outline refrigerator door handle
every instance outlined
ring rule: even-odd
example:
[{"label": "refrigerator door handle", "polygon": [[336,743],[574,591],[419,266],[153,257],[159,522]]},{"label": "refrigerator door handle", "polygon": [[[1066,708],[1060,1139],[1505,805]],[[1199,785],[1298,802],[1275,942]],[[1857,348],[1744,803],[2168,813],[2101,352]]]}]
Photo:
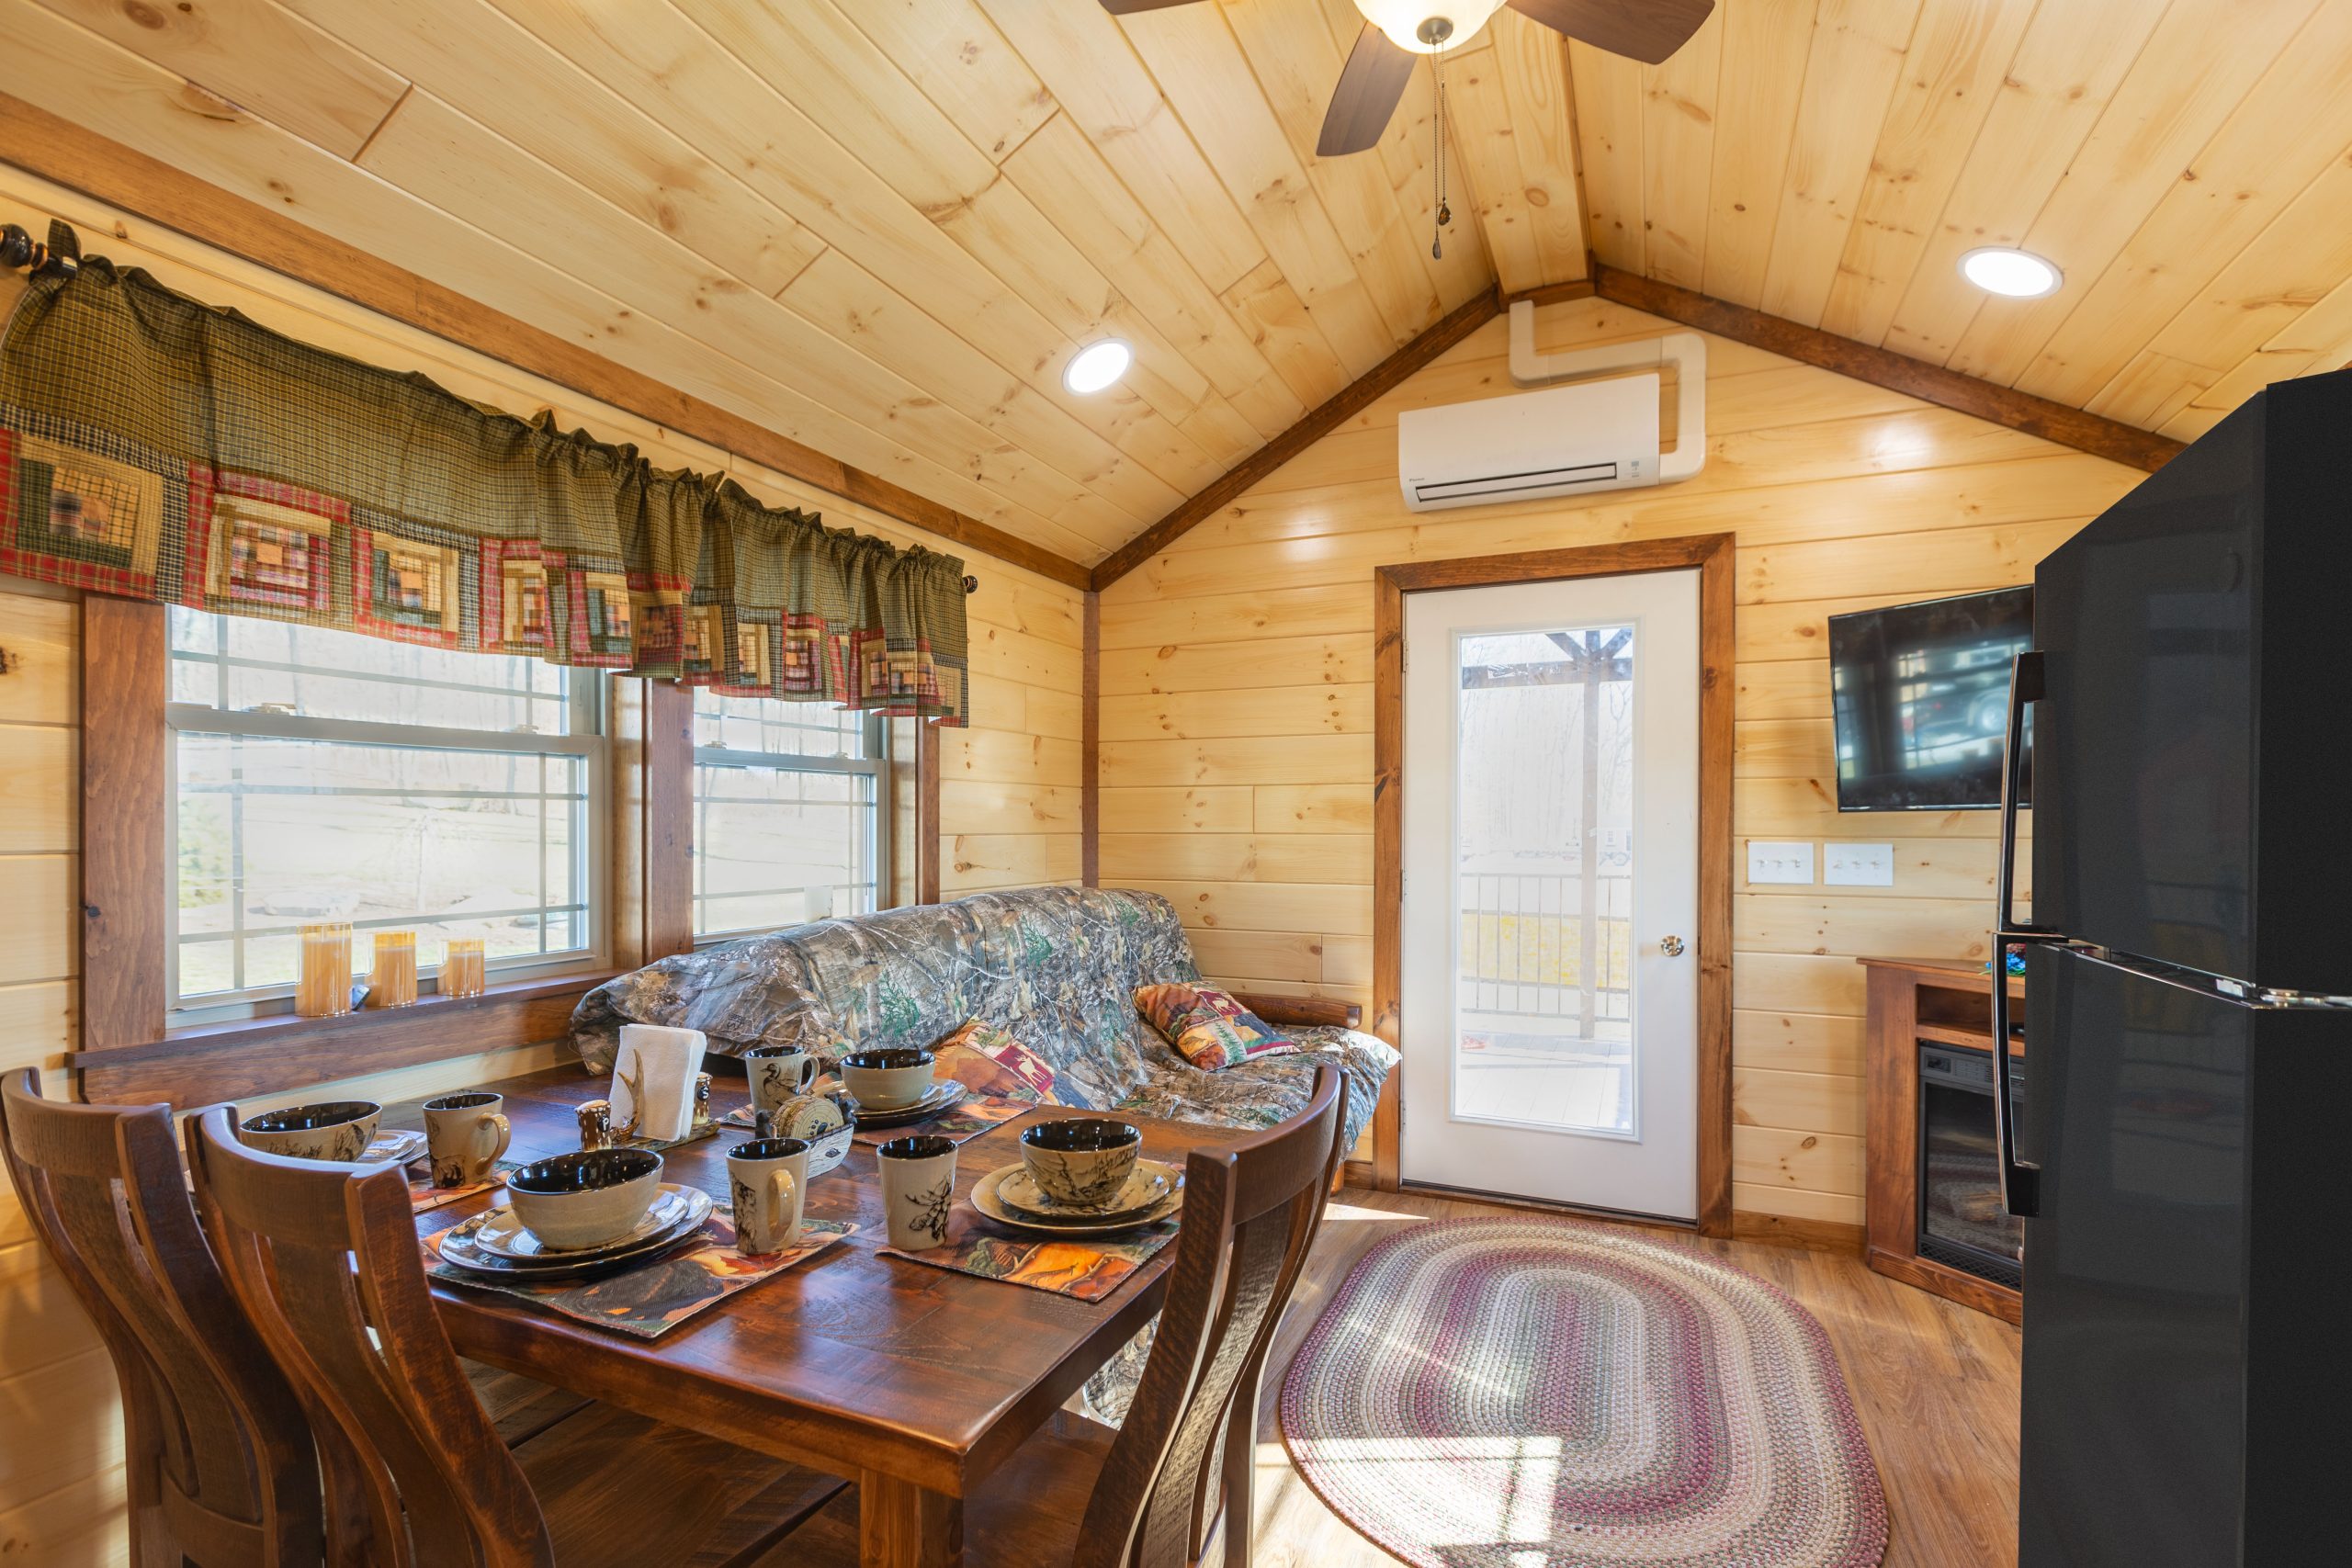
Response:
[{"label": "refrigerator door handle", "polygon": [[2014,655],[2007,709],[1999,807],[1995,925],[1997,931],[2016,934],[2011,940],[2056,935],[2048,928],[2019,922],[2015,912],[2015,860],[2024,753],[2024,725],[2026,705],[2044,700],[2043,654],[2031,649]]},{"label": "refrigerator door handle", "polygon": [[2015,856],[2024,745],[2025,708],[2044,697],[2043,654],[2035,649],[2015,655],[2007,705],[2001,783],[1991,1001],[1994,1080],[1993,1094],[1999,1193],[2006,1213],[2025,1219],[2039,1214],[2039,1167],[2018,1157],[2016,1118],[2007,1057],[2011,1032],[2007,952],[2012,943],[2060,942],[2064,938],[2047,928],[2021,923],[2014,916]]}]

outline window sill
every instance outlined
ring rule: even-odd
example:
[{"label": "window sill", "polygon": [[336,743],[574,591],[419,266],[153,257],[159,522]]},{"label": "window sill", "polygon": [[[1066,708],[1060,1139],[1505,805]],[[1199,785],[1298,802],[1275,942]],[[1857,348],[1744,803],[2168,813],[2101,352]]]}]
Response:
[{"label": "window sill", "polygon": [[77,1051],[69,1057],[85,1100],[137,1103],[163,1100],[185,1108],[235,1097],[279,1090],[293,1085],[352,1077],[421,1063],[555,1041],[567,1035],[570,1013],[582,995],[622,971],[602,968],[500,985],[475,998],[426,997],[412,1006],[321,1018],[284,1015],[185,1026],[142,1044]]}]

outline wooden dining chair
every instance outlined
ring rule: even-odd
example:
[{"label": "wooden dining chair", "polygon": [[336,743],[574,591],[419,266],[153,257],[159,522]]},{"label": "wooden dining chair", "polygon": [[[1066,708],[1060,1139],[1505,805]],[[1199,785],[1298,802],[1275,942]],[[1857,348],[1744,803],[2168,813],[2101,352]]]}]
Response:
[{"label": "wooden dining chair", "polygon": [[143,1568],[288,1568],[322,1561],[321,1482],[309,1425],[294,1392],[264,1350],[216,1264],[190,1202],[169,1108],[73,1104],[43,1099],[36,1072],[26,1070],[0,1081],[0,1141],[20,1202],[52,1261],[94,1322],[117,1370],[123,1402],[132,1563]]},{"label": "wooden dining chair", "polygon": [[425,1275],[405,1181],[397,1169],[288,1159],[246,1147],[236,1136],[233,1111],[215,1107],[191,1122],[187,1138],[199,1205],[231,1287],[321,1430],[332,1561],[380,1568],[637,1568],[654,1562],[707,1568],[752,1562],[847,1483],[602,1404],[511,1450],[501,1439],[439,1323]]},{"label": "wooden dining chair", "polygon": [[[967,1500],[964,1531],[970,1568],[1193,1568],[1220,1536],[1227,1568],[1249,1563],[1257,1409],[1265,1359],[1320,1222],[1340,1159],[1341,1071],[1321,1065],[1307,1106],[1297,1117],[1220,1152],[1195,1151],[1187,1157],[1185,1201],[1169,1290],[1141,1382],[1124,1424],[1116,1431],[1067,1411],[1057,1414]],[[855,1491],[838,1498],[786,1541],[773,1561],[780,1568],[823,1568],[855,1561],[859,1538]]]}]

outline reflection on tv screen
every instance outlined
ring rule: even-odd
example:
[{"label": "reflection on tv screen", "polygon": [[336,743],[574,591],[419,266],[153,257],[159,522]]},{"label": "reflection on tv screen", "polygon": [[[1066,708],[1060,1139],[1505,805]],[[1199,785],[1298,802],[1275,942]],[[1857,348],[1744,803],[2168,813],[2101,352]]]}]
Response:
[{"label": "reflection on tv screen", "polygon": [[2012,660],[2032,645],[2031,594],[2030,585],[1833,617],[1828,622],[1839,807],[1843,810],[1951,809],[1997,807]]}]

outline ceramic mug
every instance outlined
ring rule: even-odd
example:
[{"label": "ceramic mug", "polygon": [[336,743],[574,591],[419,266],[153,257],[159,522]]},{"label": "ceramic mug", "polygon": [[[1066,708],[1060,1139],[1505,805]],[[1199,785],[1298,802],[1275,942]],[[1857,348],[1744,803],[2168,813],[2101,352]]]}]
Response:
[{"label": "ceramic mug", "polygon": [[1125,1122],[1106,1118],[1071,1118],[1033,1124],[1021,1134],[1022,1155],[1028,1175],[1045,1195],[1057,1203],[1076,1207],[1091,1207],[1109,1203],[1125,1188],[1136,1167],[1142,1137],[1138,1129]]},{"label": "ceramic mug", "polygon": [[790,1100],[806,1091],[818,1074],[820,1062],[798,1044],[763,1044],[749,1047],[741,1055],[747,1073],[752,1108],[755,1113],[763,1111],[773,1114]]},{"label": "ceramic mug", "polygon": [[881,1144],[876,1150],[887,1216],[888,1244],[899,1251],[922,1251],[941,1245],[945,1241],[955,1184],[956,1143],[942,1135],[922,1134],[896,1138]]},{"label": "ceramic mug", "polygon": [[503,1111],[503,1096],[492,1091],[465,1091],[426,1100],[423,1111],[434,1186],[447,1190],[487,1180],[509,1145],[512,1129]]},{"label": "ceramic mug", "polygon": [[841,1061],[842,1075],[848,1090],[863,1109],[880,1112],[913,1107],[929,1090],[933,1081],[933,1057],[930,1052],[913,1048],[891,1048],[859,1051],[843,1056]]},{"label": "ceramic mug", "polygon": [[773,1255],[798,1246],[801,1237],[808,1183],[808,1143],[795,1136],[748,1139],[727,1151],[738,1252],[747,1256]]},{"label": "ceramic mug", "polygon": [[381,1108],[376,1101],[354,1100],[298,1106],[259,1113],[243,1120],[239,1129],[241,1140],[250,1147],[286,1157],[345,1163],[357,1161],[375,1138]]}]

